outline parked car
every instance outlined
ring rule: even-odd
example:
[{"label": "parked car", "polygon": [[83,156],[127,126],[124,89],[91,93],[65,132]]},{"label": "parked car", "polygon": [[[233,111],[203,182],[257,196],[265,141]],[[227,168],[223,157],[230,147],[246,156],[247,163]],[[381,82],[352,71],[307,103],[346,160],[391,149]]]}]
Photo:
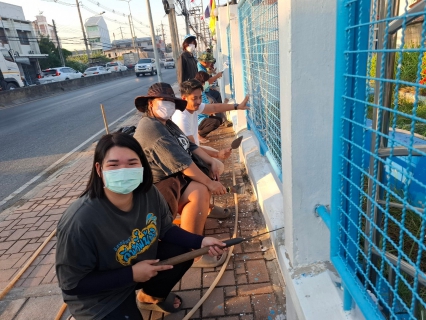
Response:
[{"label": "parked car", "polygon": [[173,58],[166,58],[164,64],[164,68],[175,68],[175,63]]},{"label": "parked car", "polygon": [[152,75],[155,74],[157,74],[157,70],[155,65],[155,61],[154,59],[146,58],[141,58],[135,66],[135,73],[136,77],[139,77],[140,74],[144,75],[148,73]]},{"label": "parked car", "polygon": [[85,70],[83,74],[85,76],[83,77],[93,76],[102,74],[106,74],[111,73],[111,71],[106,69],[105,67],[101,66],[97,66],[95,67],[91,67]]},{"label": "parked car", "polygon": [[127,67],[123,65],[120,61],[115,61],[117,62],[110,62],[106,64],[106,68],[112,72],[117,72],[126,71],[127,69]]},{"label": "parked car", "polygon": [[51,68],[43,70],[42,69],[42,74],[41,78],[38,79],[39,84],[44,84],[53,82],[57,82],[84,77],[82,73],[71,68],[67,67],[58,67],[56,68]]}]

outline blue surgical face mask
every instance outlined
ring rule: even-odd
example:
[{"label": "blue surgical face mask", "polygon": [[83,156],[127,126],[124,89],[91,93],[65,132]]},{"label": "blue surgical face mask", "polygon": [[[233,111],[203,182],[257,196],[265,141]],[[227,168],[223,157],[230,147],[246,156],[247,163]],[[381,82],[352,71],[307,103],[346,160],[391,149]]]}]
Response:
[{"label": "blue surgical face mask", "polygon": [[105,188],[107,188],[111,191],[115,193],[122,194],[128,194],[135,190],[143,181],[143,167],[139,167],[137,168],[125,168],[113,170],[103,171],[103,173],[105,184]]}]

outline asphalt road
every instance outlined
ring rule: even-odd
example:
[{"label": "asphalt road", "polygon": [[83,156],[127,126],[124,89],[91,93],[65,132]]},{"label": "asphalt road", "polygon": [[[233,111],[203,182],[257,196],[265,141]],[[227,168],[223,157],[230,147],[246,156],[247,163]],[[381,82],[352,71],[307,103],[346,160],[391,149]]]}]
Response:
[{"label": "asphalt road", "polygon": [[[129,112],[128,116],[133,115],[136,110],[134,106],[134,98],[138,95],[146,94],[148,87],[157,81],[157,75],[136,78],[132,76],[115,80],[53,96],[6,109],[0,111],[0,212],[18,201],[21,195],[25,193],[45,178],[47,174],[31,184],[8,201],[5,201],[10,195],[39,175],[50,166],[104,128],[103,120],[99,104],[104,104],[108,122],[111,123]],[[171,84],[176,81],[176,74],[175,69],[162,69],[163,81]],[[78,149],[83,149],[101,136],[103,132]],[[67,159],[57,166],[66,164]],[[120,121],[115,125],[119,127]]]}]

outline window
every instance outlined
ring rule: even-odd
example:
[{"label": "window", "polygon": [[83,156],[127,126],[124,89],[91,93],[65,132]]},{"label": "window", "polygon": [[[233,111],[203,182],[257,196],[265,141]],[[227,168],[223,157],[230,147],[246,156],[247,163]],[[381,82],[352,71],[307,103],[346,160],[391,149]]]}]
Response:
[{"label": "window", "polygon": [[0,43],[4,44],[8,44],[8,40],[6,35],[5,33],[5,29],[1,28],[3,29],[0,29]]},{"label": "window", "polygon": [[17,31],[20,43],[20,44],[25,45],[29,45],[29,41],[28,36],[26,31],[18,31],[20,30]]},{"label": "window", "polygon": [[98,31],[98,26],[87,26],[86,29],[88,32],[94,32]]},{"label": "window", "polygon": [[15,62],[14,61],[12,57],[8,51],[9,50],[3,49],[2,48],[1,53],[2,53],[4,58],[6,58],[4,59],[11,62]]},{"label": "window", "polygon": [[152,45],[152,41],[148,41],[147,44],[148,45]]},{"label": "window", "polygon": [[100,38],[90,38],[89,41],[91,43],[93,43],[100,42]]}]

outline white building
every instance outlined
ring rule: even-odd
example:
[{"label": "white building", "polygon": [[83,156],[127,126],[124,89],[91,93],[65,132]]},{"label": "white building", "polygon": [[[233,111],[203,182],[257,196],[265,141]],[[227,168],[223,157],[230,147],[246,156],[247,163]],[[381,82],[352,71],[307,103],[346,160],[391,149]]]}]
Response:
[{"label": "white building", "polygon": [[102,52],[111,48],[111,42],[107,25],[105,21],[102,16],[93,16],[86,20],[85,26],[87,37],[91,51],[93,52],[98,51]]},{"label": "white building", "polygon": [[40,71],[38,60],[40,58],[45,58],[47,54],[41,54],[38,44],[36,35],[33,29],[31,21],[26,20],[24,14],[22,7],[6,3],[0,2],[0,49],[7,49],[3,51],[11,49],[15,50],[16,62],[17,62],[22,75],[30,85],[31,84],[35,83],[36,76]]},{"label": "white building", "polygon": [[[104,54],[111,58],[116,58],[121,56],[125,53],[133,52],[134,50],[133,46],[133,42],[131,38],[127,39],[115,40],[112,43],[112,47],[108,50],[104,50]],[[152,40],[151,37],[143,37],[135,39],[135,46],[141,57],[143,52],[147,53],[149,57],[153,58],[154,57]],[[165,43],[160,36],[156,36],[156,46],[159,51],[161,58],[163,58],[163,54],[161,54],[165,52]]]},{"label": "white building", "polygon": [[45,16],[41,15],[36,15],[36,20],[32,22],[32,26],[39,40],[40,36],[49,37],[49,38],[57,47],[57,41],[53,25],[49,24],[48,23]]}]

